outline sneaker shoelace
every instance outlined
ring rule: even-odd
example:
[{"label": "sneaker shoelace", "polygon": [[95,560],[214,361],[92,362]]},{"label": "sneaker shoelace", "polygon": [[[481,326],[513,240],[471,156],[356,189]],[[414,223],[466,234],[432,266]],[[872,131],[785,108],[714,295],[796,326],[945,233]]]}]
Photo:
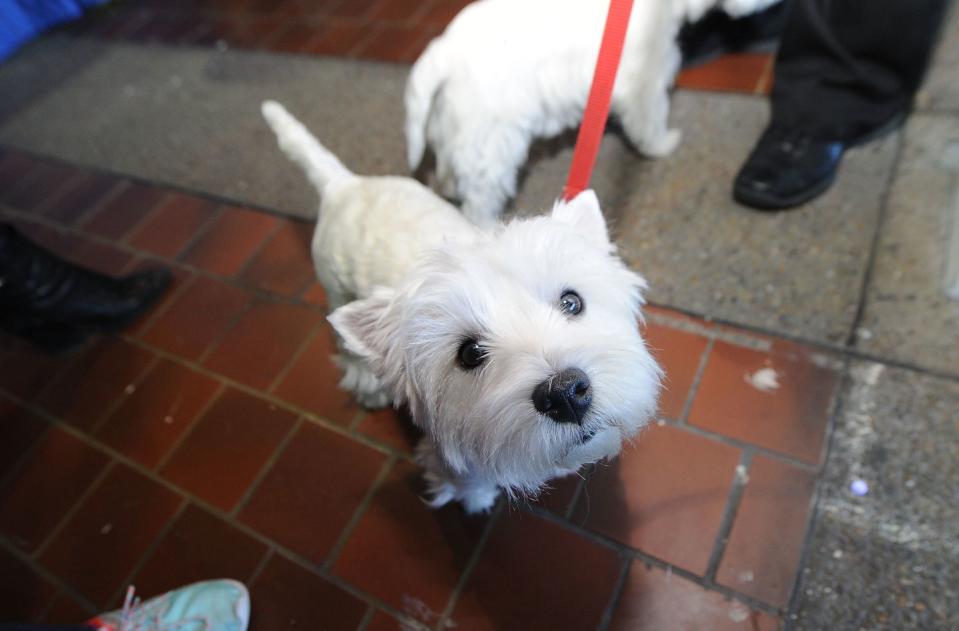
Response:
[{"label": "sneaker shoelace", "polygon": [[204,617],[197,616],[171,622],[162,622],[160,618],[166,612],[169,599],[169,593],[146,601],[144,604],[139,597],[135,595],[135,588],[131,585],[127,590],[123,607],[119,614],[119,626],[108,624],[100,623],[96,631],[179,631],[190,625],[201,624],[204,631],[212,628],[209,620]]}]

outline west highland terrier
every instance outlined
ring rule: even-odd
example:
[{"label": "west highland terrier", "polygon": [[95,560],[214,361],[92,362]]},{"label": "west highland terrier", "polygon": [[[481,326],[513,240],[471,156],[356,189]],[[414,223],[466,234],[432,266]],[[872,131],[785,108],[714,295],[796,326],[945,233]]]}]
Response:
[{"label": "west highland terrier", "polygon": [[[406,135],[410,169],[418,169],[428,143],[435,153],[437,182],[444,195],[462,200],[465,215],[480,226],[492,223],[516,192],[518,172],[534,139],[552,137],[579,125],[587,99],[609,3],[595,0],[480,0],[466,6],[415,63],[406,86]],[[682,134],[668,127],[669,90],[682,61],[676,37],[684,21],[697,19],[716,6],[737,17],[764,9],[779,0],[646,0],[634,3],[610,109],[617,116],[628,139],[643,154],[653,157],[665,156],[676,148]]]},{"label": "west highland terrier", "polygon": [[322,199],[311,249],[319,278],[326,289],[332,313],[328,318],[340,337],[342,385],[367,407],[408,404],[413,420],[426,434],[417,448],[417,460],[425,467],[432,506],[459,500],[470,514],[490,510],[502,488],[510,496],[535,494],[549,479],[574,472],[584,464],[614,456],[654,415],[661,372],[642,339],[637,323],[646,283],[617,257],[595,194],[589,190],[567,203],[558,202],[547,216],[515,220],[485,231],[468,222],[458,210],[412,178],[355,176],[278,103],[266,102],[261,108],[283,151],[303,169]]}]

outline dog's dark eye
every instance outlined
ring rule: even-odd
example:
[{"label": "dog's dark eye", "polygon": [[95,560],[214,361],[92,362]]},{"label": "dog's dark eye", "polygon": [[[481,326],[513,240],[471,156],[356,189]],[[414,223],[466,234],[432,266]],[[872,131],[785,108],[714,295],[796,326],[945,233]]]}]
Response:
[{"label": "dog's dark eye", "polygon": [[560,308],[563,313],[569,315],[577,315],[581,313],[584,307],[583,301],[579,294],[574,291],[567,291],[560,297]]},{"label": "dog's dark eye", "polygon": [[487,356],[487,352],[476,340],[468,339],[461,344],[458,351],[457,358],[462,368],[469,370],[479,367],[485,360]]}]

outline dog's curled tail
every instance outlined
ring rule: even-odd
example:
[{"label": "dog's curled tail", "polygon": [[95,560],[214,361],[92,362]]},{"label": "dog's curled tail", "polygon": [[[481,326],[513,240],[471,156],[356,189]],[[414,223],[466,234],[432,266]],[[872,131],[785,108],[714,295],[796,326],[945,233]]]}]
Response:
[{"label": "dog's curled tail", "polygon": [[426,147],[426,125],[435,95],[446,76],[447,46],[443,35],[433,40],[414,64],[406,85],[404,98],[406,114],[405,129],[408,164],[411,171],[415,171],[423,159]]},{"label": "dog's curled tail", "polygon": [[306,127],[295,118],[279,103],[269,100],[262,103],[261,110],[263,116],[275,134],[280,148],[290,159],[301,167],[321,195],[330,184],[353,175],[344,165],[309,132]]}]

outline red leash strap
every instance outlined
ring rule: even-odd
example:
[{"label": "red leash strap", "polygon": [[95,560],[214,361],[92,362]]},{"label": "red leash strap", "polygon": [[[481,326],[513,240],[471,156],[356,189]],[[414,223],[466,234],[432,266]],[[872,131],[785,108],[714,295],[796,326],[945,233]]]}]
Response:
[{"label": "red leash strap", "polygon": [[593,79],[581,126],[579,130],[569,175],[563,191],[563,198],[569,200],[587,188],[600,146],[608,115],[613,88],[622,53],[633,0],[611,0]]}]

